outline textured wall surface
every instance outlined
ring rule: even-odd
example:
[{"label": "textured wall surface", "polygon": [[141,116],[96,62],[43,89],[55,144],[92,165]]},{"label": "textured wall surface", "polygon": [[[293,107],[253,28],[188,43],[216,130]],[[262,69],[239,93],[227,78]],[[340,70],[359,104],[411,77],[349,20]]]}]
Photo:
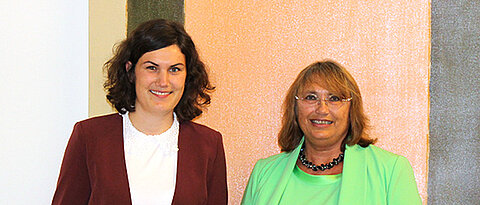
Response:
[{"label": "textured wall surface", "polygon": [[126,0],[89,0],[89,116],[95,116],[113,112],[112,108],[106,99],[106,94],[103,88],[103,84],[105,80],[103,69],[103,64],[112,57],[113,46],[125,38],[126,34]]},{"label": "textured wall surface", "polygon": [[128,22],[128,32],[129,32],[136,28],[140,24],[145,21],[158,18],[170,19],[184,24],[184,0],[127,0]]},{"label": "textured wall surface", "polygon": [[286,1],[281,0],[265,1],[247,0],[243,1],[211,0],[185,1],[185,22],[186,28],[200,49],[201,56],[207,64],[217,89],[213,95],[212,104],[209,109],[198,121],[223,132],[228,166],[230,204],[239,204],[244,189],[253,165],[258,159],[279,153],[276,138],[281,120],[281,105],[287,89],[301,69],[313,62],[327,58],[336,60],[345,66],[357,80],[363,95],[367,114],[371,120],[372,129],[369,134],[379,139],[378,146],[398,154],[406,156],[412,164],[421,196],[426,204],[427,192],[428,128],[429,106],[428,94],[430,61],[430,0],[374,1],[320,1],[316,0]]},{"label": "textured wall surface", "polygon": [[467,0],[451,1],[437,1],[432,1],[432,61],[430,93],[431,97],[429,177],[428,190],[429,196],[428,200],[429,204],[479,204],[480,194],[480,80],[480,2]]}]

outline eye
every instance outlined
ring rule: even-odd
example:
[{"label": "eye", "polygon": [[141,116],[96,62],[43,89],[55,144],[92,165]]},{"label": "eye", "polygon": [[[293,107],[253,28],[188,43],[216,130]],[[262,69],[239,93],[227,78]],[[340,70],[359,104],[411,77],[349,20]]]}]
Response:
[{"label": "eye", "polygon": [[181,69],[177,67],[172,67],[168,70],[171,72],[177,72],[181,71]]},{"label": "eye", "polygon": [[341,98],[337,96],[333,95],[331,95],[328,97],[328,101],[333,102],[337,102],[341,101]]},{"label": "eye", "polygon": [[146,69],[149,70],[155,70],[158,69],[154,66],[147,66]]},{"label": "eye", "polygon": [[319,98],[315,95],[313,94],[309,94],[305,96],[304,99],[304,100],[309,101],[317,101],[318,99]]}]

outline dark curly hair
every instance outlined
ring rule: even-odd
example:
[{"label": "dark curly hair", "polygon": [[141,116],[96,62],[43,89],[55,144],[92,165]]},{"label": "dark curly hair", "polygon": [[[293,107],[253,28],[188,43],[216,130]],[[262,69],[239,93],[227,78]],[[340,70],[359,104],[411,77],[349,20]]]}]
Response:
[{"label": "dark curly hair", "polygon": [[[186,32],[182,25],[175,22],[163,19],[158,19],[145,22],[138,26],[134,31],[130,33],[126,39],[116,46],[113,57],[103,65],[107,75],[107,79],[103,86],[107,92],[106,98],[119,113],[134,112],[136,96],[135,87],[135,66],[140,57],[145,53],[173,45],[177,45],[185,56],[187,71],[184,92],[179,102],[174,109],[174,111],[180,121],[186,121],[191,120],[202,114],[202,110],[206,105],[210,104],[211,99],[209,93],[215,89],[210,83],[204,63],[200,59],[194,44],[191,38]],[[133,66],[127,71],[126,66],[127,62],[131,62]]]}]

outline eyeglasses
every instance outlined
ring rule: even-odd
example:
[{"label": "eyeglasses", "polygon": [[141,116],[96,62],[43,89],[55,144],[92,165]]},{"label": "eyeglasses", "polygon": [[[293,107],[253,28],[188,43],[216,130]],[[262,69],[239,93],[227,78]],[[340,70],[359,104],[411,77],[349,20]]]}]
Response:
[{"label": "eyeglasses", "polygon": [[334,95],[330,95],[324,98],[321,98],[314,94],[308,94],[304,97],[301,97],[295,96],[295,99],[298,100],[303,104],[309,106],[313,106],[321,103],[321,101],[325,101],[326,105],[330,108],[338,108],[342,106],[344,102],[348,102],[352,100],[352,97],[348,98],[342,98]]}]

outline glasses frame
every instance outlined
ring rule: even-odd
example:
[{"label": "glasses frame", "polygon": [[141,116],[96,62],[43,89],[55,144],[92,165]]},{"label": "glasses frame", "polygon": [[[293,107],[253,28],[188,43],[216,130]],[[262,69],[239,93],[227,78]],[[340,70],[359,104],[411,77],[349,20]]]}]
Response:
[{"label": "glasses frame", "polygon": [[[331,104],[328,104],[333,102],[331,101],[327,98],[331,96],[329,96],[324,98],[318,97],[318,98],[315,103],[309,103],[306,99],[305,101],[305,97],[301,98],[296,95],[294,96],[296,100],[299,100],[303,102],[306,102],[307,105],[319,105],[321,101],[324,101],[327,106],[331,106]],[[352,100],[352,97],[348,98],[342,98],[337,102],[345,103],[343,102],[348,102]],[[311,101],[313,100],[308,100]]]}]

